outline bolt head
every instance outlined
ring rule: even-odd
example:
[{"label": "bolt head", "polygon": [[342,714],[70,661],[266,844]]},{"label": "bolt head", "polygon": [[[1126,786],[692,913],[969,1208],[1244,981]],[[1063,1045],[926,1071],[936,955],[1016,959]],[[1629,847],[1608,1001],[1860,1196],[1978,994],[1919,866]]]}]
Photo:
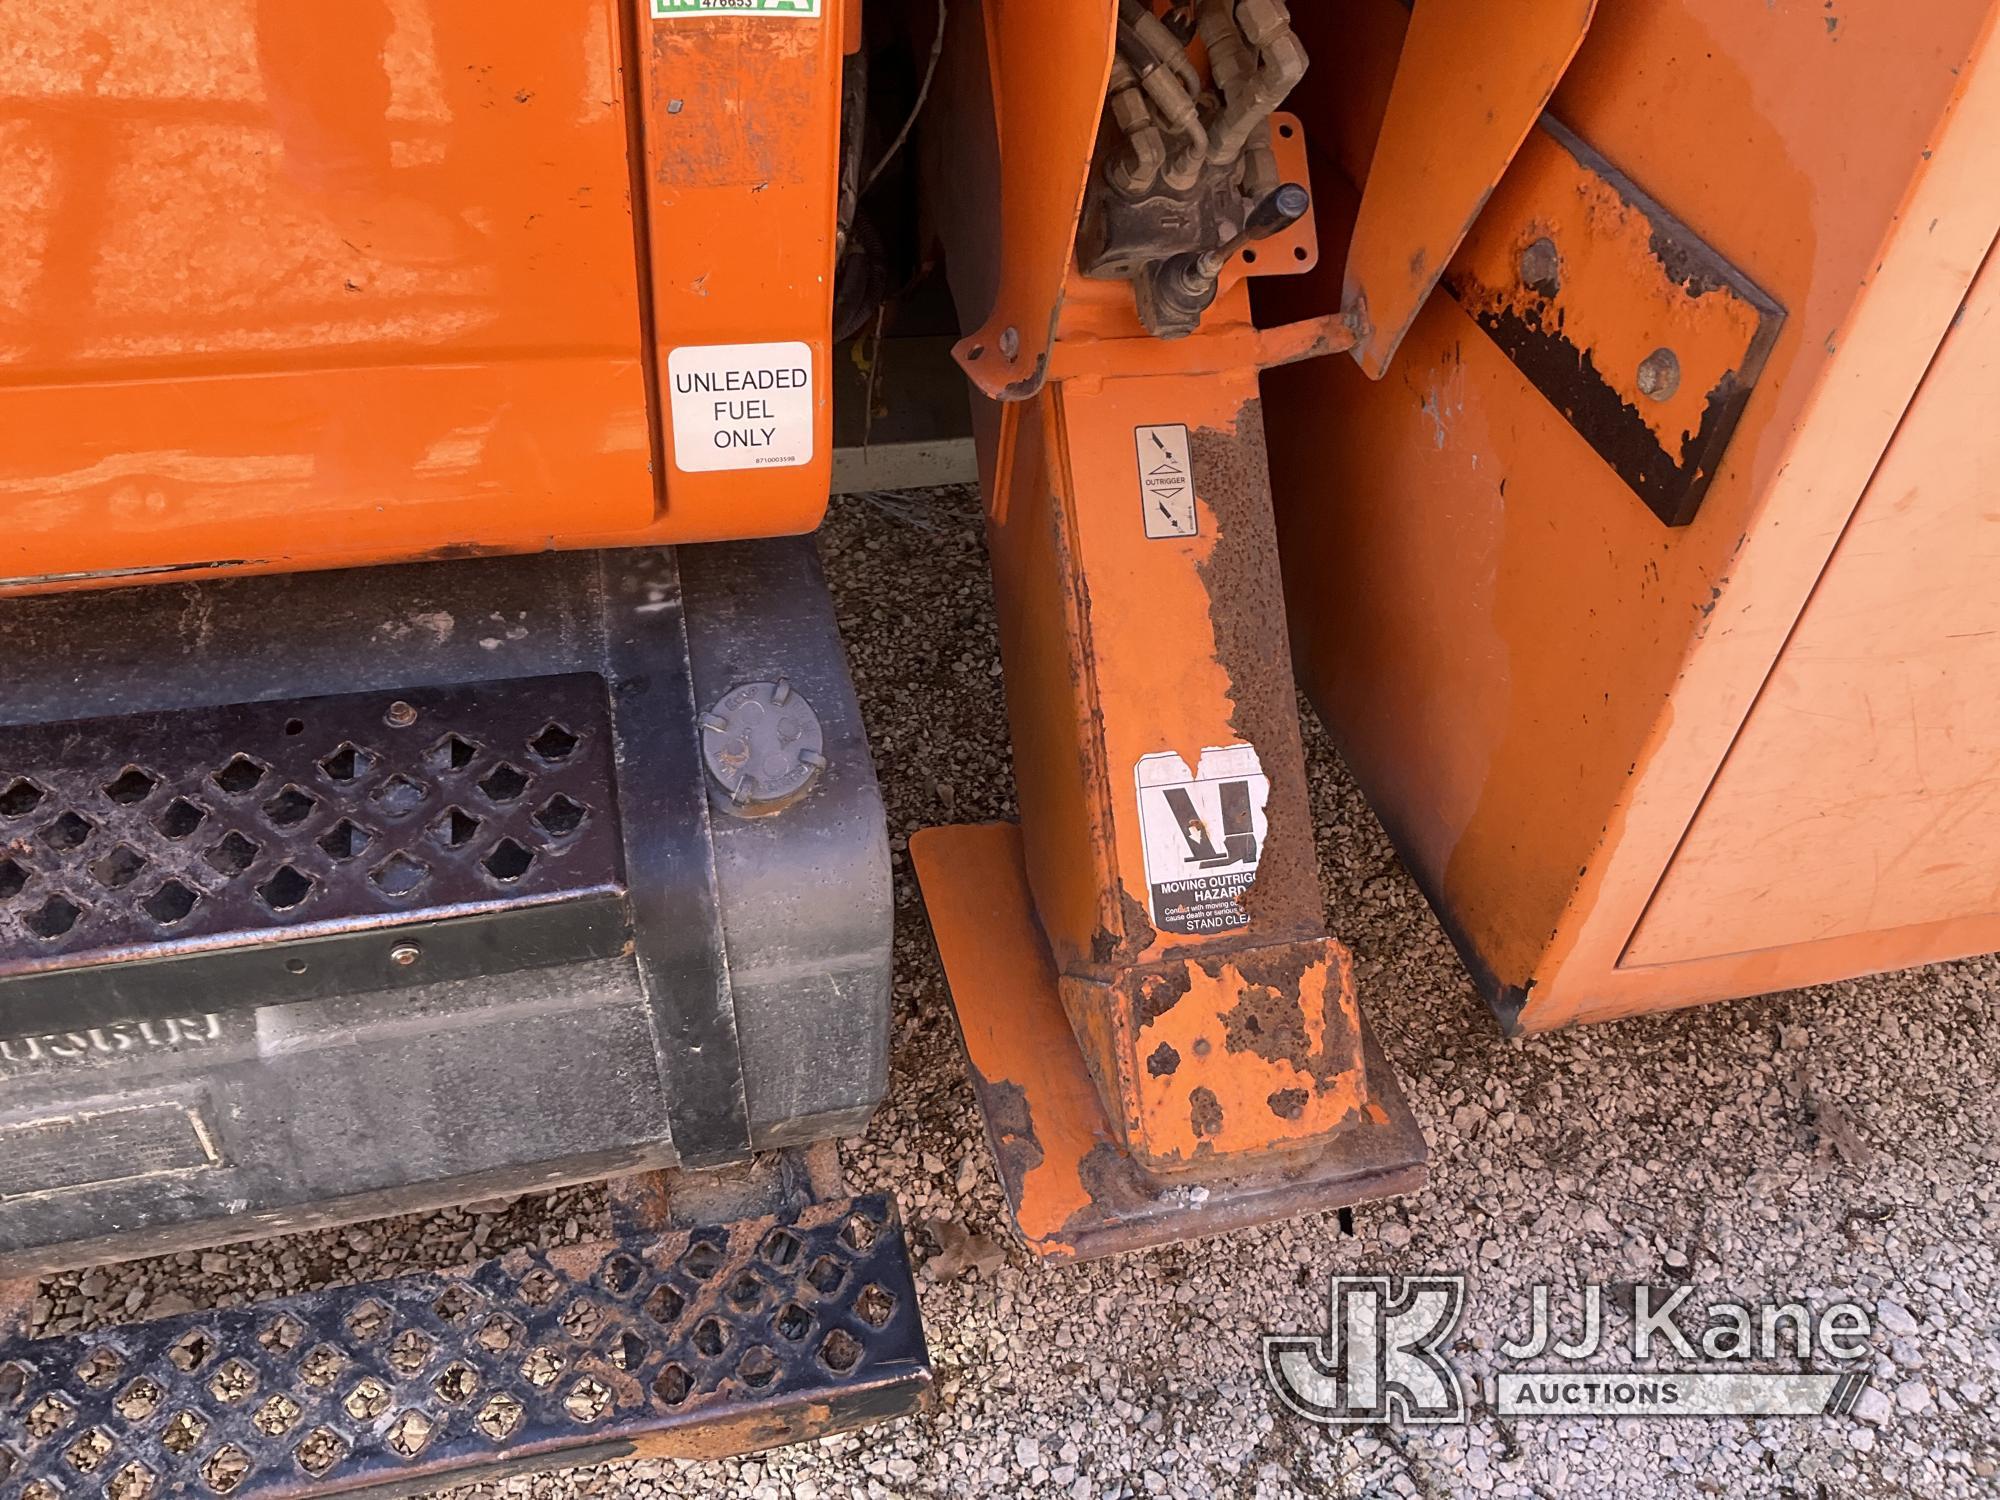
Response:
[{"label": "bolt head", "polygon": [[385,721],[390,727],[406,728],[416,723],[419,715],[416,707],[400,699],[390,704],[384,716]]},{"label": "bolt head", "polygon": [[1011,325],[1002,330],[999,340],[999,349],[1004,359],[1011,361],[1018,357],[1020,350],[1020,336],[1017,328]]},{"label": "bolt head", "polygon": [[401,942],[392,947],[389,955],[392,963],[399,967],[410,967],[417,963],[421,955],[420,945],[414,942]]},{"label": "bolt head", "polygon": [[1304,186],[1296,183],[1284,183],[1275,192],[1275,205],[1279,213],[1289,222],[1295,222],[1304,215],[1311,205],[1310,194]]},{"label": "bolt head", "polygon": [[1677,392],[1681,379],[1681,371],[1677,356],[1671,349],[1663,347],[1654,350],[1637,366],[1636,383],[1641,393],[1654,400],[1663,401],[1669,399]]},{"label": "bolt head", "polygon": [[1552,297],[1559,291],[1561,264],[1560,255],[1552,239],[1545,236],[1537,239],[1522,250],[1518,264],[1520,279],[1524,285],[1542,295]]}]

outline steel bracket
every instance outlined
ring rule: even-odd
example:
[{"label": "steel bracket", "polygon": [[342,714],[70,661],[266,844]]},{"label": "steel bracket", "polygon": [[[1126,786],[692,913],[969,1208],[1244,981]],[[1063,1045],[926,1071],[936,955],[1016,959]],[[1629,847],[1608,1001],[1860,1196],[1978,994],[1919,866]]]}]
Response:
[{"label": "steel bracket", "polygon": [[1561,124],[1545,115],[1443,276],[1443,286],[1663,523],[1678,527],[1692,521],[1783,325],[1785,310],[1697,235]]},{"label": "steel bracket", "polygon": [[974,1090],[1001,1182],[1017,1224],[1030,1247],[1042,1256],[1084,1260],[1210,1235],[1347,1204],[1417,1192],[1427,1178],[1425,1141],[1395,1077],[1362,1022],[1361,1060],[1370,1096],[1345,1127],[1307,1149],[1259,1153],[1232,1165],[1213,1158],[1196,1174],[1156,1174],[1136,1157],[1103,1105],[1062,1001],[1056,965],[1036,919],[1016,827],[998,824],[927,829],[912,836],[911,850],[952,996]]},{"label": "steel bracket", "polygon": [[1524,0],[1508,5],[1450,4],[1432,0],[1412,11],[1380,132],[1372,156],[1345,268],[1341,308],[1356,332],[1353,357],[1369,377],[1378,380],[1571,62],[1590,23],[1597,0]]}]

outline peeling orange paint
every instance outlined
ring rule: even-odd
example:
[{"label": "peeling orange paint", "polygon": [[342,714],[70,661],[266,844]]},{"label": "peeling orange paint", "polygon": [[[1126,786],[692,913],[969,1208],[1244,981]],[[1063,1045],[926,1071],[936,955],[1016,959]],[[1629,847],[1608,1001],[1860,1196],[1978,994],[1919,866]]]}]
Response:
[{"label": "peeling orange paint", "polygon": [[[1228,1047],[1224,1017],[1256,983],[1226,959],[1212,972],[1193,959],[1182,961],[1189,987],[1175,1004],[1135,1032],[1131,1043],[1142,1139],[1151,1159],[1190,1162],[1203,1155],[1256,1150],[1306,1141],[1341,1127],[1363,1105],[1363,1091],[1350,959],[1330,942],[1300,970],[1297,1001],[1308,1066]],[[1189,1100],[1198,1089],[1207,1089],[1219,1110],[1219,1124],[1208,1130],[1199,1129]],[[1286,1091],[1304,1095],[1295,1117],[1287,1118],[1270,1101]],[[1171,1049],[1172,1069],[1148,1067],[1161,1048]],[[1336,1025],[1336,1055],[1326,1052],[1329,1018]]]},{"label": "peeling orange paint", "polygon": [[[1692,286],[1677,278],[1661,258],[1650,220],[1604,178],[1587,170],[1546,132],[1536,131],[1523,143],[1515,167],[1500,185],[1445,275],[1472,315],[1510,314],[1541,333],[1556,335],[1590,357],[1598,373],[1626,400],[1668,455],[1680,455],[1684,440],[1700,430],[1712,391],[1727,374],[1740,368],[1760,329],[1761,311],[1726,285]],[[1679,366],[1679,385],[1668,395],[1643,393],[1638,374],[1641,363],[1659,349],[1671,350]],[[1523,277],[1524,254],[1545,238],[1555,249],[1553,281],[1531,285]]]}]

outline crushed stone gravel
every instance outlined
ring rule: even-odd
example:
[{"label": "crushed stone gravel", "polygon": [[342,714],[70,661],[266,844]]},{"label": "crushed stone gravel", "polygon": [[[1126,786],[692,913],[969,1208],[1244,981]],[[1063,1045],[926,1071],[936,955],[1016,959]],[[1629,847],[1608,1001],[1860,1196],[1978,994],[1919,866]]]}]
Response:
[{"label": "crushed stone gravel", "polygon": [[[1992,957],[1546,1036],[1503,1038],[1309,709],[1303,712],[1329,928],[1354,949],[1363,1004],[1423,1123],[1434,1158],[1423,1194],[1080,1267],[1038,1264],[1014,1237],[978,1122],[905,846],[918,827],[1013,815],[1006,723],[975,494],[956,489],[837,501],[821,540],[887,798],[897,868],[892,1092],[864,1137],[842,1144],[851,1183],[899,1193],[914,1239],[939,1391],[932,1411],[896,1424],[726,1463],[641,1461],[477,1484],[451,1493],[470,1496],[931,1497],[1451,1497],[1963,1496],[2000,1494],[2000,1174],[2000,961]],[[1732,1420],[1501,1419],[1479,1404],[1466,1426],[1325,1430],[1288,1415],[1259,1374],[1260,1333],[1325,1330],[1328,1275],[1469,1271],[1471,1302],[1454,1351],[1467,1380],[1494,1369],[1499,1339],[1524,1329],[1531,1283],[1690,1282],[1704,1295],[1858,1301],[1875,1314],[1870,1388],[1850,1418]],[[602,1191],[583,1189],[93,1270],[44,1282],[32,1310],[37,1331],[60,1332],[199,1306],[225,1306],[603,1232]]]}]

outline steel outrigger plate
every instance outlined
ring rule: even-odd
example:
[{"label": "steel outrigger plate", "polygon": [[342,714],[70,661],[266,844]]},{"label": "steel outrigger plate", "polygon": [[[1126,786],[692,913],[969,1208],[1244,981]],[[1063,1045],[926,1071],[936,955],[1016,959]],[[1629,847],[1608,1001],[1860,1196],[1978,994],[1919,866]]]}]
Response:
[{"label": "steel outrigger plate", "polygon": [[1028,1246],[1044,1256],[1082,1260],[1211,1234],[1420,1189],[1426,1177],[1424,1137],[1391,1071],[1364,1030],[1371,1096],[1347,1126],[1307,1150],[1256,1153],[1255,1163],[1166,1175],[1149,1172],[1134,1158],[1103,1109],[1061,1001],[1055,965],[1035,916],[1016,827],[993,824],[934,828],[913,834],[910,845],[938,949],[947,972],[975,1093],[1009,1205]]}]

